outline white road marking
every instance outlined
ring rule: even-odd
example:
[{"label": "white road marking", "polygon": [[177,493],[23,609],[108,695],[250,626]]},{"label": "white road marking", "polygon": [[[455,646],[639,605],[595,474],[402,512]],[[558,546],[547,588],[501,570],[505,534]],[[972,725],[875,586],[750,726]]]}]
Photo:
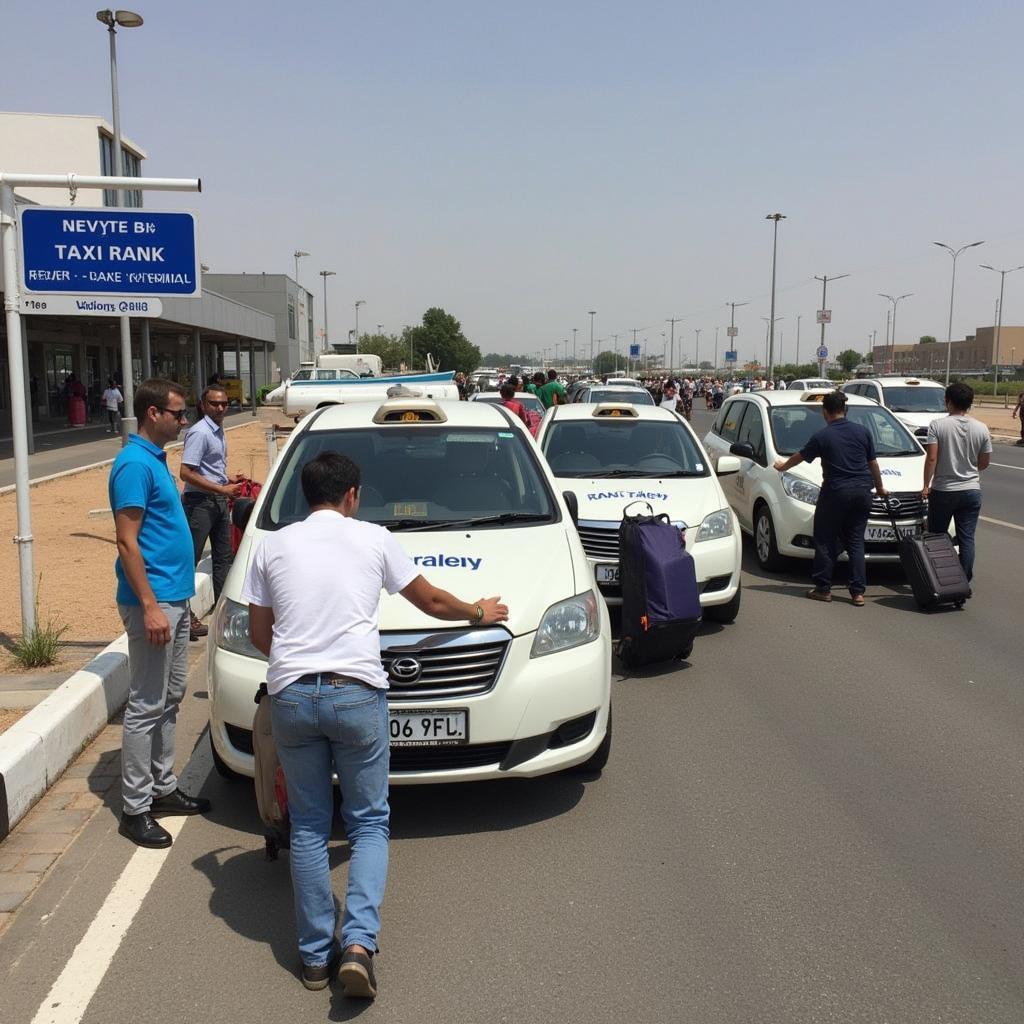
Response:
[{"label": "white road marking", "polygon": [[1020,531],[1024,531],[1024,526],[984,516],[978,516],[982,521],[993,524]]},{"label": "white road marking", "polygon": [[[90,1002],[103,979],[126,933],[173,847],[161,850],[136,849],[99,911],[34,1016],[32,1024],[80,1024]],[[164,820],[163,824],[174,840],[178,838],[187,817],[175,817]]]},{"label": "white road marking", "polygon": [[1007,464],[994,463],[990,462],[989,465],[995,467],[1012,469],[1020,471],[1024,471],[1024,466],[1019,466]]}]

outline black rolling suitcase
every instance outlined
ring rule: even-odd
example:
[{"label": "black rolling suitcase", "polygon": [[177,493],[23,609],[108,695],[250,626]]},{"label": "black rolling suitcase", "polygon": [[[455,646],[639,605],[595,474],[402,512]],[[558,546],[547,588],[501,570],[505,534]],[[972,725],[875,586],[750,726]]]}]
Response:
[{"label": "black rolling suitcase", "polygon": [[701,621],[701,607],[693,557],[686,551],[683,533],[671,524],[666,514],[632,516],[624,515],[619,531],[619,566],[623,599],[622,614],[622,639],[619,646],[619,655],[626,664],[632,667],[689,656]]},{"label": "black rolling suitcase", "polygon": [[887,495],[885,505],[896,534],[900,561],[919,607],[925,611],[947,604],[960,608],[971,595],[971,588],[960,564],[955,546],[947,533],[924,533],[919,536],[911,536],[899,531]]}]

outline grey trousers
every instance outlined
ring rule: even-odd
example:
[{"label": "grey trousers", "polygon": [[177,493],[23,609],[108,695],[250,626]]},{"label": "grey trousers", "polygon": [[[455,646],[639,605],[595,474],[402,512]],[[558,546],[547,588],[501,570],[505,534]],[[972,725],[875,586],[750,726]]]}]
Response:
[{"label": "grey trousers", "polygon": [[174,771],[174,740],[177,712],[187,686],[187,658],[190,619],[188,601],[159,603],[170,624],[171,640],[166,646],[156,647],[147,642],[143,621],[143,611],[140,605],[117,605],[128,638],[130,689],[124,716],[122,747],[122,800],[125,813],[138,814],[148,810],[153,799],[173,792],[178,787]]}]

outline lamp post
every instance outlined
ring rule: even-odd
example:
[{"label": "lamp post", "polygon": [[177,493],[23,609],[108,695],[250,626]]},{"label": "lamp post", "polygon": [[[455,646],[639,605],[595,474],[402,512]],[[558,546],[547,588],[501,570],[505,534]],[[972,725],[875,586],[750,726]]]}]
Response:
[{"label": "lamp post", "polygon": [[796,320],[797,324],[796,331],[796,344],[795,365],[799,368],[800,330],[802,315],[797,315]]},{"label": "lamp post", "polygon": [[768,363],[767,374],[770,380],[773,375],[774,351],[774,325],[776,320],[775,313],[776,281],[777,249],[777,234],[778,224],[781,219],[786,219],[783,214],[777,212],[766,216],[766,219],[773,220],[773,243],[770,314],[769,327]]},{"label": "lamp post", "polygon": [[[96,12],[96,19],[107,26],[109,39],[109,58],[111,82],[113,139],[112,144],[112,175],[117,178],[122,177],[122,157],[116,48],[116,27],[135,28],[143,25],[143,17],[131,11],[106,9]],[[129,434],[137,432],[137,420],[134,415],[134,386],[131,344],[130,318],[122,315],[119,319],[123,394],[125,412],[129,414],[122,418],[122,446],[126,445]],[[121,206],[121,190],[113,190],[113,207]],[[196,392],[198,397],[199,389],[196,380]]]},{"label": "lamp post", "polygon": [[950,374],[952,331],[952,324],[954,304],[956,265],[957,257],[967,249],[984,244],[984,240],[964,245],[956,249],[949,245],[938,241],[932,243],[949,252],[952,258],[952,267],[949,316],[947,339],[947,350],[945,384],[949,386]]},{"label": "lamp post", "polygon": [[1024,265],[1007,269],[998,269],[990,265],[978,265],[983,269],[987,269],[1000,274],[1000,288],[995,339],[994,382],[994,397],[998,397],[999,369],[1001,325],[1002,319],[1004,288],[1006,274],[1024,269]]},{"label": "lamp post", "polygon": [[577,355],[577,328],[572,328],[573,340],[573,367],[575,367]]},{"label": "lamp post", "polygon": [[597,311],[591,310],[587,312],[590,319],[590,366],[591,374],[593,374],[594,348],[594,317]]},{"label": "lamp post", "polygon": [[786,318],[783,314],[773,318],[765,317],[761,319],[766,322],[766,340],[765,344],[766,362],[766,380],[770,378],[771,374],[767,370],[772,354],[771,346],[774,333],[774,323]]},{"label": "lamp post", "polygon": [[618,372],[618,342],[619,334],[613,334],[612,336],[614,340],[615,371],[616,375]]},{"label": "lamp post", "polygon": [[327,302],[327,278],[331,276],[336,276],[336,272],[322,269],[319,273],[323,280],[323,297],[324,319],[324,338],[322,351],[326,353],[329,349],[328,307]]},{"label": "lamp post", "polygon": [[[820,335],[820,347],[824,349],[825,337],[825,319],[827,308],[827,284],[831,281],[839,280],[851,276],[848,274],[830,276],[826,275],[819,276],[815,274],[814,279],[822,281],[823,288],[822,293],[822,301],[820,323],[821,328]],[[819,376],[824,376],[824,361],[819,358]]]},{"label": "lamp post", "polygon": [[696,352],[695,363],[698,376],[700,372],[700,351],[699,347],[700,341],[700,336],[702,329],[695,329],[696,341]]},{"label": "lamp post", "polygon": [[895,358],[896,313],[898,302],[907,297],[910,297],[914,293],[906,293],[895,297],[885,293],[876,293],[881,297],[885,298],[892,304],[891,317],[891,333],[889,370],[893,373]]},{"label": "lamp post", "polygon": [[666,368],[668,371],[668,376],[670,376],[675,359],[674,340],[674,327],[676,322],[682,322],[682,318],[670,318],[665,321],[671,325],[670,339],[669,360],[669,364]]},{"label": "lamp post", "polygon": [[718,362],[718,353],[719,333],[720,327],[716,325],[715,330],[715,362],[714,371],[717,376]]},{"label": "lamp post", "polygon": [[302,250],[295,250],[293,254],[295,266],[295,280],[298,285],[299,283],[299,259],[310,255],[310,253]]},{"label": "lamp post", "polygon": [[359,354],[359,331],[358,327],[359,309],[361,305],[365,304],[365,300],[356,300],[354,304],[355,316],[355,342],[356,354]]},{"label": "lamp post", "polygon": [[[735,309],[749,304],[749,302],[735,303],[737,302],[727,302],[726,304],[730,309],[730,326],[727,335],[729,339],[727,346],[727,351],[736,351],[736,344],[735,339],[738,333],[735,327]],[[731,369],[735,370],[735,364],[734,362]]]}]

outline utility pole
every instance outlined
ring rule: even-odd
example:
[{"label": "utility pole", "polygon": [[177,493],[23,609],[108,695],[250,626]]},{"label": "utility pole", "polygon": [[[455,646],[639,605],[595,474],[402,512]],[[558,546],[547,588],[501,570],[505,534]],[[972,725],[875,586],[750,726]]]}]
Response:
[{"label": "utility pole", "polygon": [[795,365],[799,367],[800,331],[800,327],[802,315],[797,315],[796,346]]},{"label": "utility pole", "polygon": [[695,329],[696,341],[696,352],[695,363],[698,375],[700,372],[700,347],[699,349],[701,329]]},{"label": "utility pole", "polygon": [[591,374],[593,374],[594,358],[594,317],[597,311],[591,310],[587,312],[590,318],[590,368]]},{"label": "utility pole", "polygon": [[669,377],[671,377],[675,359],[674,344],[674,326],[676,322],[682,322],[682,318],[671,318],[666,320],[671,326],[670,346],[669,355],[669,364],[667,368]]},{"label": "utility pole", "polygon": [[717,376],[718,362],[718,350],[719,330],[720,330],[719,326],[715,326],[715,364],[714,371]]},{"label": "utility pole", "polygon": [[[994,397],[998,398],[999,369],[1001,330],[1005,277],[1009,273],[1024,269],[1024,265],[1013,268],[1001,270],[989,265],[979,265],[983,269],[987,269],[1000,274],[1000,288],[995,338],[994,381]],[[1021,414],[1024,415],[1024,409]]]},{"label": "utility pole", "polygon": [[[826,319],[830,317],[826,305],[827,285],[829,281],[835,281],[851,276],[848,274],[842,274],[831,277],[826,275],[820,276],[815,275],[815,280],[821,280],[823,285],[822,304],[818,318],[821,327],[820,338],[820,347],[824,349]],[[824,375],[824,360],[818,358],[819,370],[819,375]]]},{"label": "utility pole", "polygon": [[964,250],[984,244],[984,240],[968,244],[955,249],[947,244],[937,241],[934,244],[950,253],[952,260],[952,270],[950,296],[949,321],[947,339],[947,350],[945,384],[949,386],[950,376],[952,321],[953,317],[955,286],[956,262],[957,258]]},{"label": "utility pole", "polygon": [[883,293],[878,293],[880,297],[886,298],[892,304],[891,319],[891,330],[892,338],[890,350],[890,372],[893,372],[895,356],[895,342],[896,314],[898,302],[907,297],[909,297],[914,293],[907,293],[896,297]]},{"label": "utility pole", "polygon": [[777,212],[766,216],[766,219],[773,220],[773,243],[770,316],[769,325],[769,338],[767,375],[770,380],[773,376],[774,344],[775,305],[776,289],[777,241],[777,234],[778,224],[781,219],[785,219],[785,215]]},{"label": "utility pole", "polygon": [[[726,335],[729,339],[728,346],[729,350],[736,351],[736,345],[735,338],[739,335],[735,325],[735,309],[749,304],[749,302],[727,302],[726,304],[730,309],[730,325]],[[735,370],[735,363],[731,368]]]},{"label": "utility pole", "polygon": [[619,334],[613,334],[612,336],[614,340],[615,369],[615,372],[618,373],[618,344]]}]

